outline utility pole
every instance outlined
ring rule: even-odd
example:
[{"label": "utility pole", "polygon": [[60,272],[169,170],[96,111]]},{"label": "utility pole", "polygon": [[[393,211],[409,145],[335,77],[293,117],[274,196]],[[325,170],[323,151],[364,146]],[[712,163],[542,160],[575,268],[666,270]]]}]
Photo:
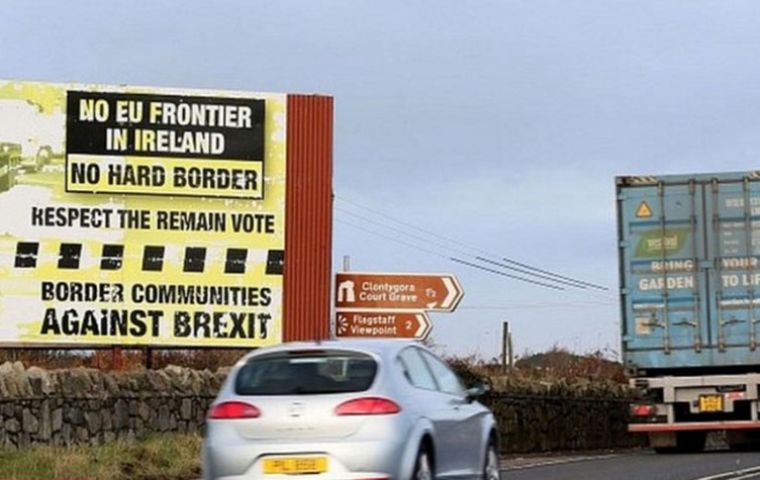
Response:
[{"label": "utility pole", "polygon": [[502,328],[502,344],[501,359],[502,371],[506,372],[508,362],[507,361],[508,338],[509,334],[509,322],[504,320]]},{"label": "utility pole", "polygon": [[508,368],[513,368],[512,334],[511,334],[508,321],[504,321],[502,331],[502,355],[501,362],[503,371],[506,372]]}]

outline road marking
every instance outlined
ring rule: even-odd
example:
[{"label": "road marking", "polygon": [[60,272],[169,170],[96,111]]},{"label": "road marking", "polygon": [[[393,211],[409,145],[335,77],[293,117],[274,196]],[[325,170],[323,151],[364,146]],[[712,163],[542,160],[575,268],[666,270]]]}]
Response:
[{"label": "road marking", "polygon": [[[731,471],[704,477],[697,478],[693,480],[740,480],[747,479],[760,474],[760,466],[753,467],[739,470]],[[741,475],[743,476],[736,477],[736,475]]]},{"label": "road marking", "polygon": [[740,480],[759,479],[758,474],[755,473],[755,474],[744,475],[740,477],[734,477],[730,480]]},{"label": "road marking", "polygon": [[[502,464],[502,471],[514,471],[541,467],[574,463],[585,461],[608,459],[619,456],[619,454],[610,454],[608,455],[585,456],[562,458],[554,460],[549,460],[533,463],[509,467]],[[709,479],[696,479],[699,480],[711,480]]]}]

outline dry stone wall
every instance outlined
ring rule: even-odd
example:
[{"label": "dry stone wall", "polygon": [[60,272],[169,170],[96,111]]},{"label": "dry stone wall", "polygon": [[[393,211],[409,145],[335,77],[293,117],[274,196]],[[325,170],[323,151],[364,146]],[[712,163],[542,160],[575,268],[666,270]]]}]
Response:
[{"label": "dry stone wall", "polygon": [[578,381],[569,382],[562,380],[549,381],[529,380],[504,376],[487,379],[494,391],[481,400],[491,408],[497,418],[500,428],[502,451],[510,453],[518,453],[626,448],[642,446],[646,443],[646,437],[629,434],[627,428],[629,417],[629,404],[638,398],[637,393],[624,385],[607,381]]},{"label": "dry stone wall", "polygon": [[483,402],[493,410],[500,427],[502,451],[506,453],[518,453],[625,448],[635,447],[644,445],[645,438],[627,433],[628,405],[631,398],[619,397],[583,397],[557,396],[548,394],[536,395],[527,395],[516,393],[496,393],[483,398]]},{"label": "dry stone wall", "polygon": [[627,448],[644,446],[647,442],[646,436],[629,434],[627,428],[629,417],[629,404],[639,399],[639,393],[626,385],[606,379],[565,379],[547,375],[537,378],[527,376],[532,372],[516,371],[505,374],[495,374],[485,375],[476,371],[468,363],[453,361],[453,367],[466,384],[486,383],[490,385],[492,392],[480,400],[492,409],[500,426],[502,450],[507,453],[516,453]]},{"label": "dry stone wall", "polygon": [[170,366],[164,369],[132,373],[117,374],[82,368],[52,371],[47,371],[34,367],[26,369],[19,362],[0,364],[0,447],[21,448],[35,444],[50,444],[59,445],[104,443],[119,438],[132,438],[160,432],[201,432],[207,410],[226,376],[227,371],[209,372]]},{"label": "dry stone wall", "polygon": [[[171,366],[163,369],[128,373],[113,373],[84,368],[48,371],[34,367],[26,369],[19,362],[0,364],[0,448],[22,448],[36,444],[70,445],[103,443],[119,438],[128,439],[161,432],[201,433],[207,411],[228,372],[225,368],[216,372],[194,370]],[[616,385],[512,384],[508,382],[495,382],[496,392],[483,397],[482,402],[492,408],[500,425],[503,451],[516,453],[541,451],[598,449],[636,446],[640,440],[625,432],[628,404],[633,396],[629,390]]]}]

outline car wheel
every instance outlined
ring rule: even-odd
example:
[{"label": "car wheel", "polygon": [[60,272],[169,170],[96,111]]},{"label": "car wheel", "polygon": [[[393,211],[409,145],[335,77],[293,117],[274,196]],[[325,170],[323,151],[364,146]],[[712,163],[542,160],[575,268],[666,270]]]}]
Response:
[{"label": "car wheel", "polygon": [[496,448],[493,442],[489,442],[486,452],[484,467],[483,478],[485,480],[500,480],[499,456]]},{"label": "car wheel", "polygon": [[422,446],[417,456],[414,469],[413,480],[434,480],[434,471],[430,455],[425,446]]}]

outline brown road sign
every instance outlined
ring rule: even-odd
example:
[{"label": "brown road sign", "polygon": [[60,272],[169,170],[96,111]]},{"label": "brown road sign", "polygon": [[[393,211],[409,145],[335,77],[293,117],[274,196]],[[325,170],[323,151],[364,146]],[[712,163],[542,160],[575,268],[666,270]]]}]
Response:
[{"label": "brown road sign", "polygon": [[366,273],[342,272],[336,274],[336,309],[377,309],[381,310],[394,309],[411,309],[446,312],[452,312],[461,300],[463,291],[455,276],[450,274]]},{"label": "brown road sign", "polygon": [[369,311],[337,311],[336,336],[341,337],[401,338],[412,338],[420,340],[425,339],[433,327],[425,312],[391,312]]}]

